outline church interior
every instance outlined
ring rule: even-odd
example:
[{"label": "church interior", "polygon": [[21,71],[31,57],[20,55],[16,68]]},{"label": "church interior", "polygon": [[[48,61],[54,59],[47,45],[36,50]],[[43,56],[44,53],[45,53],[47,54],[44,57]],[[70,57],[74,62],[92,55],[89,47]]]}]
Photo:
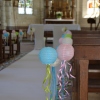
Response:
[{"label": "church interior", "polygon": [[0,59],[0,100],[100,100],[100,41],[100,0],[0,0]]}]

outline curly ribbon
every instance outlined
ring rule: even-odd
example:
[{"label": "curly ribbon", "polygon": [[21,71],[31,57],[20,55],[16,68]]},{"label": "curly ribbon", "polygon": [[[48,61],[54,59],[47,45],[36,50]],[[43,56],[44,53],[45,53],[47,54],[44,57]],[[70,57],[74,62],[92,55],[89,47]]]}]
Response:
[{"label": "curly ribbon", "polygon": [[[70,78],[76,78],[73,75],[71,75],[71,70],[72,70],[72,67],[70,63],[67,62],[67,64],[66,64],[66,61],[65,60],[61,62],[61,67],[60,67],[59,72],[57,76],[58,77],[58,87],[59,87],[58,96],[60,100],[64,100],[66,97],[69,96],[69,94],[67,90],[67,87],[70,81],[69,80]],[[69,66],[69,69],[68,69]],[[66,65],[68,65],[66,66]]]},{"label": "curly ribbon", "polygon": [[72,65],[68,62],[66,63],[68,64],[70,68],[69,71],[69,75],[71,78],[75,78],[71,73],[72,69]]},{"label": "curly ribbon", "polygon": [[[48,64],[46,67],[46,76],[43,81],[43,88],[46,94],[48,94],[50,91],[50,89],[51,77],[50,65]],[[49,96],[46,96],[46,100],[49,100],[48,97]]]},{"label": "curly ribbon", "polygon": [[65,61],[66,63],[65,59],[62,63],[61,61],[61,66],[59,70],[59,74],[57,75],[58,79],[58,84],[59,88],[58,95],[60,99],[60,100],[64,100],[65,98],[65,96],[66,98],[68,94],[69,96],[68,90],[67,92],[66,87],[68,83],[69,75],[67,71],[66,70],[66,65]]},{"label": "curly ribbon", "polygon": [[56,83],[57,85],[56,74],[56,69],[57,68],[53,67],[51,69],[52,80],[51,78],[51,83],[50,92],[51,90],[50,96],[50,100],[53,100],[54,97],[54,100],[55,100],[55,99],[57,96],[57,88]]}]

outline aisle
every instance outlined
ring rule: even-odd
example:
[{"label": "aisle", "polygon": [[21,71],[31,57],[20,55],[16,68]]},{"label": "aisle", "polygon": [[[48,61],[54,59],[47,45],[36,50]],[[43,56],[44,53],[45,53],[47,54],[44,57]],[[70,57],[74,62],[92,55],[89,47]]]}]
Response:
[{"label": "aisle", "polygon": [[0,74],[0,100],[45,100],[45,96],[44,92],[42,88],[42,83],[45,73],[45,65],[42,65],[40,61],[38,60],[38,56],[37,56],[39,51],[37,51],[33,50],[33,51],[29,53],[25,56],[19,60],[9,66],[1,71]]}]

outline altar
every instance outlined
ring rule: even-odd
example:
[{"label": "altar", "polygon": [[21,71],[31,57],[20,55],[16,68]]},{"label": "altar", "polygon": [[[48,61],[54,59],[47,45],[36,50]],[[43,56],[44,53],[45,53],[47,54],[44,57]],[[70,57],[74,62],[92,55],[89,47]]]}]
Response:
[{"label": "altar", "polygon": [[[75,23],[76,16],[74,15],[76,15],[75,11],[76,13],[76,7],[75,9],[76,5],[75,7],[76,3],[75,5],[75,0],[45,0],[45,2],[44,9],[45,7],[44,14],[44,22],[47,24],[71,24]],[[57,19],[60,18],[62,19]]]},{"label": "altar", "polygon": [[75,19],[45,19],[44,22],[46,24],[75,24]]}]

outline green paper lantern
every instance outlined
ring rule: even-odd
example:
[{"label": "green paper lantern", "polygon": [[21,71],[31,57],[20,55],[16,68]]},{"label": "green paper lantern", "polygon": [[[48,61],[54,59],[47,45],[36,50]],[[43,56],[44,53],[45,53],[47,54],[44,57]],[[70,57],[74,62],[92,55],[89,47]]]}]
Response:
[{"label": "green paper lantern", "polygon": [[16,35],[19,35],[18,31],[17,33],[16,31]]},{"label": "green paper lantern", "polygon": [[66,33],[65,38],[72,38],[72,35],[71,34],[67,34]]}]

